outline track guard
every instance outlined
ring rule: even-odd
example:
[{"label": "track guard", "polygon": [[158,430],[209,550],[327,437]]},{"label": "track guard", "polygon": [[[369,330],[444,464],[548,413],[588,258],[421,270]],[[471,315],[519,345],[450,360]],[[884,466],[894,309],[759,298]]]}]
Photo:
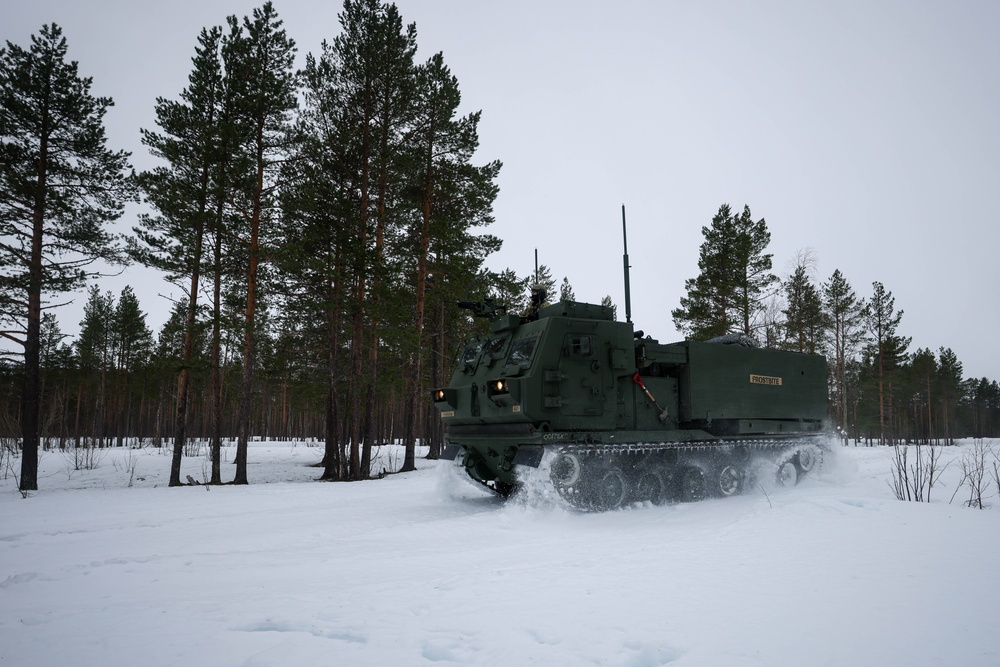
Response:
[{"label": "track guard", "polygon": [[523,465],[535,468],[539,467],[543,457],[544,451],[543,446],[539,445],[520,445],[513,461],[514,465]]},{"label": "track guard", "polygon": [[440,458],[445,460],[454,461],[462,448],[462,445],[451,443],[444,445],[441,453]]}]

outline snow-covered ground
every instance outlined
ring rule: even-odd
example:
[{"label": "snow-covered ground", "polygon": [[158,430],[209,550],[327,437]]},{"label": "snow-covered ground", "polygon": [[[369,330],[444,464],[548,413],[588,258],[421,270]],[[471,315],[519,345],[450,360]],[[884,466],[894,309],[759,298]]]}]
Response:
[{"label": "snow-covered ground", "polygon": [[[592,514],[566,509],[539,493],[503,504],[451,476],[448,464],[418,460],[418,472],[358,483],[315,483],[321,448],[267,443],[250,448],[250,486],[166,488],[170,456],[154,450],[107,450],[96,470],[74,471],[72,459],[55,451],[42,454],[40,491],[23,500],[11,476],[0,480],[0,666],[158,666],[486,665],[773,666],[1000,665],[997,604],[1000,599],[1000,510],[994,487],[988,510],[963,507],[964,489],[950,503],[969,444],[944,450],[944,461],[952,461],[929,503],[898,502],[889,487],[892,449],[842,448],[818,475],[791,489],[757,490],[741,497]],[[185,458],[183,474],[202,479],[203,459]],[[385,448],[386,467],[398,464],[400,452]]]}]

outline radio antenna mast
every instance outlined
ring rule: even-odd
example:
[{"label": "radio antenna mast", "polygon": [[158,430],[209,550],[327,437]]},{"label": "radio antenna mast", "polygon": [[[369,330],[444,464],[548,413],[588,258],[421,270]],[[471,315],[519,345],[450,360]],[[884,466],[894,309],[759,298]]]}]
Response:
[{"label": "radio antenna mast", "polygon": [[625,209],[625,205],[623,203],[622,208],[623,242],[623,246],[624,252],[623,256],[624,276],[625,308],[626,322],[631,323],[630,279],[629,272],[630,268],[627,247],[627,235]]}]

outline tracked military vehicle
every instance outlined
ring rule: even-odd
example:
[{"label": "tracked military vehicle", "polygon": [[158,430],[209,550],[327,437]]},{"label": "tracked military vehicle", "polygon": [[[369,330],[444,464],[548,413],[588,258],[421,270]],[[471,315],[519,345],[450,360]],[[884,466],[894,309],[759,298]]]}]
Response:
[{"label": "tracked military vehicle", "polygon": [[[564,301],[517,316],[490,302],[464,303],[477,315],[493,318],[490,335],[467,342],[449,386],[433,391],[433,399],[445,424],[445,457],[458,461],[470,479],[505,497],[521,484],[520,470],[545,463],[551,485],[570,505],[587,510],[611,510],[633,502],[689,501],[738,494],[768,475],[789,486],[821,464],[824,447],[823,421],[827,410],[827,370],[824,356],[758,348],[744,336],[728,336],[708,342],[685,341],[663,344],[633,328],[626,279],[626,322],[616,321],[611,307]],[[532,295],[536,305],[545,297],[537,293]]]}]

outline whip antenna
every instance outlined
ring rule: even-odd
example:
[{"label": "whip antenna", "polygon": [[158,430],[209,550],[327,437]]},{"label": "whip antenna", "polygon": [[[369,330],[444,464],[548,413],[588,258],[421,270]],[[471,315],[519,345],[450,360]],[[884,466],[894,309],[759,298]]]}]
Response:
[{"label": "whip antenna", "polygon": [[622,208],[623,240],[623,246],[624,252],[623,256],[624,274],[625,308],[626,322],[631,323],[630,279],[629,272],[630,267],[627,249],[627,236],[625,210],[625,206],[623,203]]}]

